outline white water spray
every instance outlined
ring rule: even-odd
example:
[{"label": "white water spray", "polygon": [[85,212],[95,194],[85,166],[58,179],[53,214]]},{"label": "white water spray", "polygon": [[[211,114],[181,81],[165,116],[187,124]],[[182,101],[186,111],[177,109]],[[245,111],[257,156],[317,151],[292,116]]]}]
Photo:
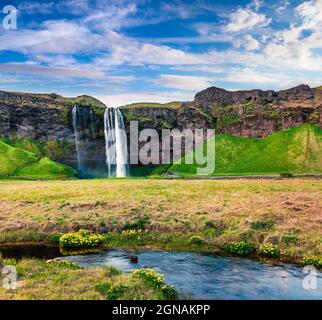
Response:
[{"label": "white water spray", "polygon": [[108,177],[124,177],[128,176],[129,167],[128,164],[128,157],[127,138],[122,114],[118,108],[106,108],[104,116],[104,130],[105,134],[106,156],[106,161],[108,172]]},{"label": "white water spray", "polygon": [[83,166],[82,165],[82,159],[81,155],[80,146],[81,141],[79,127],[79,123],[78,119],[79,119],[78,111],[79,113],[77,105],[75,105],[72,110],[72,116],[74,131],[75,141],[77,156],[78,163],[77,161],[78,169],[80,171],[81,171]]}]

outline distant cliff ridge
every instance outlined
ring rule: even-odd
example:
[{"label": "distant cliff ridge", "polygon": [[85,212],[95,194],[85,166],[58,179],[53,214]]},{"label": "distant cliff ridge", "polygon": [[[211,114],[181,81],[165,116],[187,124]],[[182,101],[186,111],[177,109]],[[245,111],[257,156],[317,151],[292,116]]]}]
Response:
[{"label": "distant cliff ridge", "polygon": [[198,93],[193,102],[183,102],[180,106],[178,103],[161,105],[143,104],[128,105],[121,108],[128,122],[135,119],[140,120],[140,128],[153,127],[158,129],[167,128],[216,128],[218,132],[223,132],[245,137],[265,137],[277,131],[297,126],[306,123],[312,123],[322,127],[322,87],[312,88],[306,85],[301,85],[287,90],[277,91],[270,90],[266,91],[259,90],[229,91],[220,88],[212,87]]}]

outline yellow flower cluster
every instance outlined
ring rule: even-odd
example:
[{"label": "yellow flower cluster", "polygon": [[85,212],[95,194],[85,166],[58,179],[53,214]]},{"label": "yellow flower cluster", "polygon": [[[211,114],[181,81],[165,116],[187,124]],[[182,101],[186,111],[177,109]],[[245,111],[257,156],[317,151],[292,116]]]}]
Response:
[{"label": "yellow flower cluster", "polygon": [[82,229],[77,232],[72,233],[68,233],[61,236],[59,240],[61,246],[67,248],[92,248],[100,246],[103,242],[104,241],[104,237],[103,236],[98,234],[94,234],[87,230]]},{"label": "yellow flower cluster", "polygon": [[135,276],[141,278],[145,283],[154,288],[160,291],[163,297],[167,299],[177,299],[178,295],[176,291],[172,285],[166,284],[165,283],[165,279],[164,275],[158,273],[154,270],[150,268],[146,268],[142,269],[136,269],[132,271],[133,276]]},{"label": "yellow flower cluster", "polygon": [[145,268],[143,269],[136,269],[132,271],[133,275],[138,277],[148,282],[154,286],[154,287],[161,288],[164,284],[165,279],[164,275],[158,273],[154,270],[150,268]]}]

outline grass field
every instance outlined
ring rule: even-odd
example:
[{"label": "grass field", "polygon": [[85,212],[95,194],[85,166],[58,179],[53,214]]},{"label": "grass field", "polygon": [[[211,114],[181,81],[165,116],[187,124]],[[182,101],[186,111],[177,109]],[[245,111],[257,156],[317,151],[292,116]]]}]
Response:
[{"label": "grass field", "polygon": [[[292,261],[298,261],[307,255],[321,257],[322,189],[322,180],[302,178],[276,180],[174,180],[130,179],[52,181],[22,181],[0,180],[0,243],[10,242],[47,240],[58,233],[63,233],[81,228],[108,234],[108,245],[113,246],[143,246],[158,247],[163,249],[214,252],[222,250],[231,241],[248,241],[256,246],[268,241],[276,243],[283,252],[282,259]],[[141,229],[148,230],[141,236],[135,236],[130,239],[122,235],[123,229]],[[191,236],[197,235],[203,240],[199,244],[190,241]]]}]

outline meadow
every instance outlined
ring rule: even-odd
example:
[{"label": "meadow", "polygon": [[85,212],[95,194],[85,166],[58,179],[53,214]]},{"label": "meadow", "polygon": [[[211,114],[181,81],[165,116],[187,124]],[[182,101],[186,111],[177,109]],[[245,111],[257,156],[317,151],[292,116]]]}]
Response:
[{"label": "meadow", "polygon": [[280,259],[287,261],[298,262],[306,256],[321,257],[322,187],[322,179],[293,178],[285,179],[198,180],[132,179],[112,179],[52,181],[34,181],[0,180],[0,244],[23,242],[56,241],[61,234],[82,229],[102,234],[107,238],[106,247],[127,247],[134,248],[143,246],[164,249],[215,253],[222,252],[231,242],[242,241],[252,244],[255,248],[264,243],[271,243],[278,246],[282,253]]}]

